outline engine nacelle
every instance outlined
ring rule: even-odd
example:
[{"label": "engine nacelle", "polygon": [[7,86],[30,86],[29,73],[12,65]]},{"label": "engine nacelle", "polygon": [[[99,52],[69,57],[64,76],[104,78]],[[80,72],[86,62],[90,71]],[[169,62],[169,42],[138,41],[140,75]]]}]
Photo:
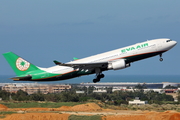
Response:
[{"label": "engine nacelle", "polygon": [[126,64],[124,59],[121,59],[119,60],[108,64],[108,69],[119,70],[117,69],[122,69],[128,67],[130,67],[130,63]]}]

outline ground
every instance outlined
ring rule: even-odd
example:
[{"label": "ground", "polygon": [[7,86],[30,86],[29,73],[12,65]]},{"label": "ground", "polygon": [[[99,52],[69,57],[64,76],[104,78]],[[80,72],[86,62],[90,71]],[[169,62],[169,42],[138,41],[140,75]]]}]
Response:
[{"label": "ground", "polygon": [[69,120],[70,117],[68,117],[72,115],[83,116],[91,116],[98,115],[103,120],[149,120],[180,120],[180,113],[175,111],[167,111],[161,112],[151,111],[145,110],[147,111],[136,110],[138,111],[128,110],[120,110],[104,109],[102,108],[98,105],[94,103],[89,103],[85,104],[77,105],[70,107],[72,106],[64,106],[57,108],[9,108],[1,104],[0,105],[0,109],[1,113],[0,118],[3,120]]}]

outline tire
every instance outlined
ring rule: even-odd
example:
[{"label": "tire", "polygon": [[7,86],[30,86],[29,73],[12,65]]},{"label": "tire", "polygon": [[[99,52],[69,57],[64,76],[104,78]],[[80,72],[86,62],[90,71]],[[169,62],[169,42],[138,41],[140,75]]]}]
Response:
[{"label": "tire", "polygon": [[106,75],[102,74],[101,73],[100,78],[104,78],[105,76]]},{"label": "tire", "polygon": [[93,82],[96,83],[97,81],[97,79],[93,79]]},{"label": "tire", "polygon": [[98,77],[97,79],[93,79],[94,84],[95,83],[100,81],[100,79]]}]

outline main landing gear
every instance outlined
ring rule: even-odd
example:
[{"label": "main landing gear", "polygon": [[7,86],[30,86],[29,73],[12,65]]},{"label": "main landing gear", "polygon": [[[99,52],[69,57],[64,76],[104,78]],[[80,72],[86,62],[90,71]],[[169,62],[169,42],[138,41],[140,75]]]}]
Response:
[{"label": "main landing gear", "polygon": [[163,61],[162,54],[160,54],[160,59],[158,59],[162,62]]},{"label": "main landing gear", "polygon": [[94,79],[93,80],[94,83],[99,82],[102,77],[103,79],[105,75],[103,74],[102,73],[100,69],[101,68],[96,68],[95,70],[96,74],[96,78]]},{"label": "main landing gear", "polygon": [[96,75],[98,76],[94,79],[93,80],[94,83],[99,82],[102,77],[103,79],[105,75],[101,73],[102,74]]}]

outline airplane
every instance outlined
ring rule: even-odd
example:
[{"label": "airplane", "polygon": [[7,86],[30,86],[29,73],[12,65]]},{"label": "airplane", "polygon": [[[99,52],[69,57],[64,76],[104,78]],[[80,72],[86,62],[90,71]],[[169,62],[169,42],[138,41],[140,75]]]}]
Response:
[{"label": "airplane", "polygon": [[140,60],[144,59],[158,55],[160,56],[160,61],[163,61],[162,54],[167,51],[174,47],[177,43],[177,42],[168,38],[161,38],[159,39],[154,39],[132,45],[107,52],[80,59],[76,58],[75,57],[73,61],[66,63],[62,63],[56,60],[53,62],[57,65],[52,67],[46,68],[42,68],[34,65],[22,58],[12,52],[8,52],[3,54],[3,55],[14,71],[16,73],[17,77],[11,78],[11,79],[19,81],[47,81],[64,80],[77,77],[84,76],[82,75],[96,74],[96,76],[93,80],[94,83],[99,82],[102,77],[103,79],[105,75],[101,72],[111,70],[117,70],[126,68],[131,66],[131,63]]}]

